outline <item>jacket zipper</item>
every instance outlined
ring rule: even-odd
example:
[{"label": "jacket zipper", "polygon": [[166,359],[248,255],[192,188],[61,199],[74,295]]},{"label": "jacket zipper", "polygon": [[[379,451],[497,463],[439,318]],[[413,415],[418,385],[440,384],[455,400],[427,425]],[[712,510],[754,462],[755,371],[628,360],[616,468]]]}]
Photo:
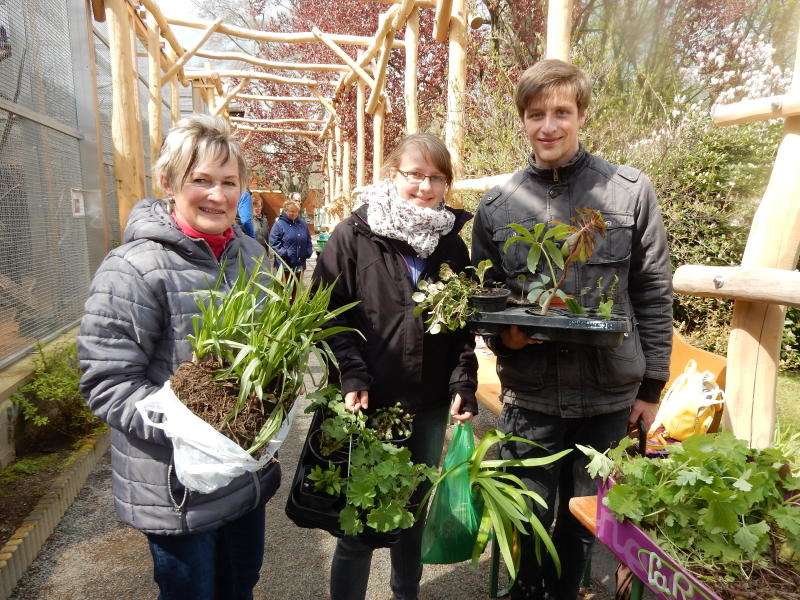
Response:
[{"label": "jacket zipper", "polygon": [[554,181],[557,183],[561,182],[560,181],[558,170],[557,168],[553,168],[553,173]]}]

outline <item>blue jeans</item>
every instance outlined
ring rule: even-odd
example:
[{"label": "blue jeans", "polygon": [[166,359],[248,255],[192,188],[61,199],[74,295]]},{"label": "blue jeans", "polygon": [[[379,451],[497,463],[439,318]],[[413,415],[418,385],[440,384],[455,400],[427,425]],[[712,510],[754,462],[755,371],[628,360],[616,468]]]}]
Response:
[{"label": "blue jeans", "polygon": [[252,590],[259,578],[264,552],[265,508],[263,505],[214,531],[176,536],[147,534],[148,541],[154,565],[154,578],[160,589],[158,600],[253,600]]},{"label": "blue jeans", "polygon": [[[373,549],[355,537],[345,537],[338,540],[331,567],[330,590],[332,600],[365,600]],[[395,600],[416,600],[419,592],[419,584],[422,574],[421,551],[421,541],[425,518],[424,512],[411,528],[403,530],[397,543],[390,547],[391,567],[390,585]],[[406,446],[410,449],[413,462],[437,467],[440,461],[449,412],[449,407],[445,405],[416,415],[413,422],[412,434]],[[432,484],[426,481],[418,487],[411,499],[411,504],[418,504]]]},{"label": "blue jeans", "polygon": [[537,493],[546,501],[547,510],[534,503],[534,511],[546,529],[550,528],[555,514],[555,527],[551,535],[561,563],[561,577],[557,575],[548,553],[542,548],[542,565],[536,559],[532,536],[522,536],[520,569],[516,582],[511,591],[512,600],[576,600],[583,572],[595,537],[571,514],[568,504],[572,497],[597,494],[597,483],[585,472],[588,458],[575,448],[575,444],[587,445],[601,451],[615,445],[627,432],[629,410],[580,419],[565,419],[533,411],[518,406],[504,405],[498,429],[538,443],[544,448],[518,442],[509,442],[501,445],[500,454],[503,459],[547,456],[572,447],[572,452],[560,460],[543,467],[508,469],[521,478],[528,488]]}]

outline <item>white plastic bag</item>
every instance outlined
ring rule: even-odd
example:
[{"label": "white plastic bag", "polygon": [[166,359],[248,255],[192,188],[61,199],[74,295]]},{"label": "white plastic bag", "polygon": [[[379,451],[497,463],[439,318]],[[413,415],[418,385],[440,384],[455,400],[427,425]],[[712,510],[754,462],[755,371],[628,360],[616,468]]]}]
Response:
[{"label": "white plastic bag", "polygon": [[[220,433],[189,410],[175,395],[168,380],[160,390],[134,404],[145,424],[164,431],[173,444],[175,472],[178,479],[187,489],[203,493],[210,493],[226,485],[242,474],[260,469],[270,461],[286,437],[293,421],[297,403],[292,408],[275,437],[269,443],[259,458],[255,459],[233,441]],[[151,417],[153,413],[162,415],[162,422],[154,422]]]}]

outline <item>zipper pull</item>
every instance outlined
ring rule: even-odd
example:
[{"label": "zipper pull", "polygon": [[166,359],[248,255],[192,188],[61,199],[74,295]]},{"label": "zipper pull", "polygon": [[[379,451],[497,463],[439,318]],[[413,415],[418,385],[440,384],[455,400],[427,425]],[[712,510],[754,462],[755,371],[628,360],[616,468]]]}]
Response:
[{"label": "zipper pull", "polygon": [[557,168],[553,168],[553,173],[554,181],[558,183],[560,180]]}]

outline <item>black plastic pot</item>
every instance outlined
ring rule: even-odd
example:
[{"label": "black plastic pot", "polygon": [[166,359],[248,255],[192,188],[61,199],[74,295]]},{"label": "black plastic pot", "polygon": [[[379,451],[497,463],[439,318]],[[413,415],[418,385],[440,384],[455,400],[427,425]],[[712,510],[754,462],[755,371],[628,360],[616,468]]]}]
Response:
[{"label": "black plastic pot", "polygon": [[540,315],[538,307],[514,306],[499,312],[480,311],[472,315],[468,320],[471,332],[480,335],[497,335],[503,328],[513,324],[520,326],[531,339],[552,342],[582,344],[603,347],[615,347],[621,345],[626,337],[632,330],[631,320],[625,315],[612,315],[611,319],[606,320],[595,314],[591,313],[580,315],[573,314],[563,309],[551,308],[546,316]]},{"label": "black plastic pot", "polygon": [[[285,513],[298,527],[324,530],[339,538],[346,535],[339,525],[339,514],[346,502],[344,495],[336,497],[313,490],[313,486],[307,479],[308,473],[317,465],[327,467],[328,460],[319,459],[311,449],[312,441],[323,420],[322,412],[317,411],[312,420],[302,449],[285,508]],[[374,548],[391,546],[399,540],[400,529],[385,533],[368,531],[358,535],[358,539]]]},{"label": "black plastic pot", "polygon": [[507,305],[507,300],[510,294],[510,290],[503,288],[496,288],[498,289],[489,290],[485,293],[477,293],[470,296],[469,302],[470,306],[474,307],[478,312],[496,312],[503,311]]}]

